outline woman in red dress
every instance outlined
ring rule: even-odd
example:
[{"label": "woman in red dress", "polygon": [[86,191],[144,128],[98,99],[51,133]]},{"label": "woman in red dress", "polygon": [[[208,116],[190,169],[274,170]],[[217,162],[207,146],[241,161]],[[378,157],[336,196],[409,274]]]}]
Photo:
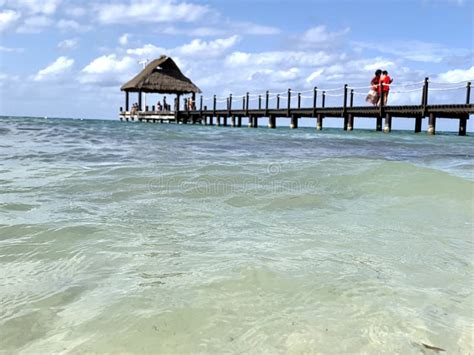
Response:
[{"label": "woman in red dress", "polygon": [[368,94],[365,101],[369,102],[375,106],[376,106],[379,100],[379,89],[380,79],[382,72],[383,71],[379,69],[375,71],[375,75],[371,81],[370,86],[371,84],[371,89]]}]

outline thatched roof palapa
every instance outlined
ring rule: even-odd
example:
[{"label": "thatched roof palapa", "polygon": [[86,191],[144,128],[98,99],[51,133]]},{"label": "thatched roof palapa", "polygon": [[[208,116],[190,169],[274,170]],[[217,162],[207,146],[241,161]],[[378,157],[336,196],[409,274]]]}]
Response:
[{"label": "thatched roof palapa", "polygon": [[172,58],[162,55],[161,57],[152,61],[138,74],[132,79],[126,83],[121,88],[122,91],[135,92],[140,92],[170,94],[177,94],[200,93],[201,91],[193,82],[182,73]]}]

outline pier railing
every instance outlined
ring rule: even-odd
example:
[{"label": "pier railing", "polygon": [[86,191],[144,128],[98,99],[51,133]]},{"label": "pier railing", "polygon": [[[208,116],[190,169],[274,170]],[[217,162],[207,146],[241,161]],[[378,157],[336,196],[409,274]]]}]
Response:
[{"label": "pier railing", "polygon": [[[184,123],[197,123],[213,125],[222,126],[227,126],[230,117],[232,127],[242,127],[242,117],[248,118],[248,127],[258,128],[258,119],[264,117],[268,118],[268,128],[276,128],[276,119],[283,117],[290,118],[290,128],[297,128],[299,118],[315,118],[317,130],[323,129],[324,119],[336,117],[343,118],[343,129],[349,131],[354,129],[355,117],[374,118],[377,131],[391,132],[393,117],[415,118],[415,132],[421,132],[422,120],[428,118],[428,134],[435,134],[436,128],[436,120],[440,118],[459,119],[459,135],[465,135],[469,115],[474,113],[474,106],[471,102],[471,81],[465,81],[454,83],[444,83],[431,81],[427,77],[423,81],[398,85],[389,85],[389,101],[399,101],[397,95],[408,95],[413,100],[417,100],[420,104],[402,105],[384,105],[385,90],[380,90],[380,99],[378,105],[368,105],[364,100],[372,86],[354,87],[346,84],[342,87],[321,89],[317,87],[307,90],[296,90],[289,89],[279,92],[267,92],[254,94],[249,92],[239,95],[230,94],[224,97],[213,96],[209,97],[201,96],[198,103],[194,102],[190,105],[185,104],[186,109],[173,113],[169,112],[168,122]],[[462,103],[432,103],[429,94],[434,92],[438,93],[447,92],[456,92],[456,97]],[[153,109],[149,111],[147,107],[145,111],[140,111],[134,118],[140,121],[155,122],[164,122],[163,118]],[[132,119],[133,115],[121,111],[121,119]],[[386,123],[382,129],[384,118]]]}]

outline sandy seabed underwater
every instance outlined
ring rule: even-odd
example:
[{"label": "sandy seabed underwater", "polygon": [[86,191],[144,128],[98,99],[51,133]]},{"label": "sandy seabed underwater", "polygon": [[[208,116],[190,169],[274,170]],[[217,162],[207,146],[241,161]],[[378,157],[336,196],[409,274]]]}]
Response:
[{"label": "sandy seabed underwater", "polygon": [[472,354],[474,333],[473,230],[474,202],[473,138],[444,134],[431,137],[414,133],[328,130],[318,132],[309,128],[274,130],[193,126],[5,117],[0,122],[0,353],[252,353],[256,354],[345,353],[435,353],[421,344],[439,347],[451,354]]}]

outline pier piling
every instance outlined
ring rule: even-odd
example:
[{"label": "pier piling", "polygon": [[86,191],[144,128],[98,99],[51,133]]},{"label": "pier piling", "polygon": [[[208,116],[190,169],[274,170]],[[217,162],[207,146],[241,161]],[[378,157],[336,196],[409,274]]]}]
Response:
[{"label": "pier piling", "polygon": [[268,119],[269,119],[268,127],[273,129],[276,128],[276,117],[274,115],[270,115]]},{"label": "pier piling", "polygon": [[323,129],[323,118],[322,114],[318,114],[317,117],[317,124],[316,128],[319,132],[320,131]]},{"label": "pier piling", "polygon": [[292,115],[291,116],[290,128],[292,129],[294,129],[298,128],[298,116],[294,114]]},{"label": "pier piling", "polygon": [[385,120],[384,133],[390,133],[391,131],[392,122],[392,118],[391,114],[387,113],[386,112]]},{"label": "pier piling", "polygon": [[429,116],[428,126],[427,133],[430,135],[435,135],[436,127],[436,117],[434,113],[430,113]]}]

